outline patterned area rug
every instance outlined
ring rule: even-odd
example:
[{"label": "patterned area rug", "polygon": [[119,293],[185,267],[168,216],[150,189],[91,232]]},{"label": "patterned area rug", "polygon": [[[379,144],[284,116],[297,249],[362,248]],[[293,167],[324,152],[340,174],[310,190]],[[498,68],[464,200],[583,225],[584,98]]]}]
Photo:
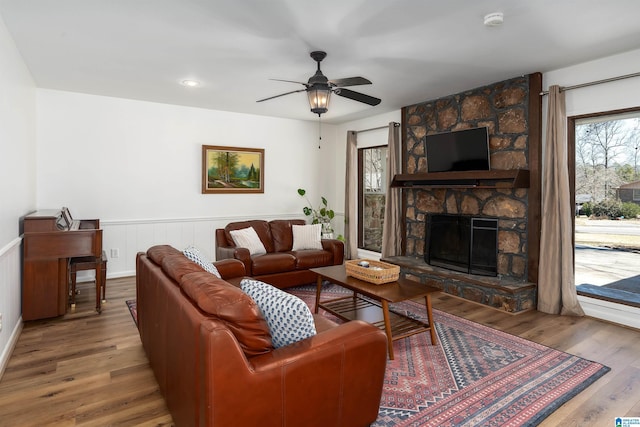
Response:
[{"label": "patterned area rug", "polygon": [[135,323],[136,323],[137,326],[137,309],[136,300],[127,300],[125,302]]},{"label": "patterned area rug", "polygon": [[[431,426],[435,427],[454,426],[536,426],[555,410],[610,370],[607,367],[434,309],[438,346],[431,345],[429,334],[422,333],[394,342],[395,360],[388,361],[379,416],[373,426]],[[391,306],[395,311],[426,322],[426,311],[423,304],[409,301]],[[315,287],[297,287],[291,291],[313,307],[315,301]],[[336,294],[348,292],[336,285],[325,285],[321,298],[336,298]]]},{"label": "patterned area rug", "polygon": [[[587,360],[433,309],[439,344],[432,346],[427,332],[394,342],[395,360],[388,360],[378,420],[371,426],[378,427],[431,426],[435,427],[456,426],[536,426],[554,411],[610,370],[604,365]],[[426,320],[426,311],[423,305],[410,301],[391,306],[393,310],[421,320]],[[305,286],[289,289],[313,308],[315,300],[315,286]],[[322,298],[333,298],[348,291],[328,283],[323,290]],[[135,301],[127,301],[128,308],[135,310]]]}]

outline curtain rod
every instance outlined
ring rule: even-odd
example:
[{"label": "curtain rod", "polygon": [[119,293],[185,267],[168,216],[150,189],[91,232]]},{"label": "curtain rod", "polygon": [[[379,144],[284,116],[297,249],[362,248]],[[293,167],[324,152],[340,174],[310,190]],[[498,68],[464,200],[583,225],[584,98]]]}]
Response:
[{"label": "curtain rod", "polygon": [[[355,131],[351,131],[357,133],[362,133],[370,131],[378,130],[383,129],[388,129],[388,125],[386,126],[381,126],[367,129]],[[393,121],[394,127],[399,127],[400,125],[400,123],[394,122]]]},{"label": "curtain rod", "polygon": [[[579,84],[571,86],[564,87],[560,87],[560,91],[566,91],[600,84],[605,83],[621,80],[634,77],[640,77],[640,71],[635,73],[630,74],[609,78],[600,80],[586,83]],[[548,95],[549,91],[542,91],[539,95],[543,96]]]}]

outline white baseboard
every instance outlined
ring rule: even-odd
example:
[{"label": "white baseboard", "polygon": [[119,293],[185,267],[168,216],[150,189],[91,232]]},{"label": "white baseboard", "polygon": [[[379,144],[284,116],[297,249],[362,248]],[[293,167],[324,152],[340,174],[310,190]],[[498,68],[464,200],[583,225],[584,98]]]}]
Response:
[{"label": "white baseboard", "polygon": [[8,344],[4,349],[0,357],[0,380],[4,373],[6,367],[10,359],[19,337],[23,328],[23,324],[22,317],[20,317],[10,337]]},{"label": "white baseboard", "polygon": [[133,271],[119,271],[113,274],[109,275],[108,273],[107,278],[107,279],[111,279],[127,277],[134,277],[136,274],[136,270],[131,270]]},{"label": "white baseboard", "polygon": [[636,329],[640,329],[640,308],[626,305],[613,303],[608,301],[578,295],[578,299],[585,313],[585,315]]}]

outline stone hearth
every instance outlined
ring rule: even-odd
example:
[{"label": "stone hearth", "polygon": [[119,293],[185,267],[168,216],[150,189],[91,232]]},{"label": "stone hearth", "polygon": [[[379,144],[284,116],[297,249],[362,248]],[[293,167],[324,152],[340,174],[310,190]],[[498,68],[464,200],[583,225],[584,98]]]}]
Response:
[{"label": "stone hearth", "polygon": [[402,276],[409,279],[436,287],[446,293],[501,310],[512,314],[516,314],[535,309],[537,298],[537,287],[535,283],[512,280],[494,277],[464,274],[428,265],[423,259],[419,258],[403,256],[392,256],[382,260],[400,266]]}]

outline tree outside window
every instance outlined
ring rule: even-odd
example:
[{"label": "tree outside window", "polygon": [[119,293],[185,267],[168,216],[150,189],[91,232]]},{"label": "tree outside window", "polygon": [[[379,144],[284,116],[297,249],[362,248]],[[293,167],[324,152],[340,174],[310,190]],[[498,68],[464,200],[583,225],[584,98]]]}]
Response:
[{"label": "tree outside window", "polygon": [[593,118],[577,123],[575,144],[576,156],[576,195],[590,195],[592,202],[616,198],[616,190],[621,185],[640,180],[638,168],[640,141],[640,118],[614,117]]}]

